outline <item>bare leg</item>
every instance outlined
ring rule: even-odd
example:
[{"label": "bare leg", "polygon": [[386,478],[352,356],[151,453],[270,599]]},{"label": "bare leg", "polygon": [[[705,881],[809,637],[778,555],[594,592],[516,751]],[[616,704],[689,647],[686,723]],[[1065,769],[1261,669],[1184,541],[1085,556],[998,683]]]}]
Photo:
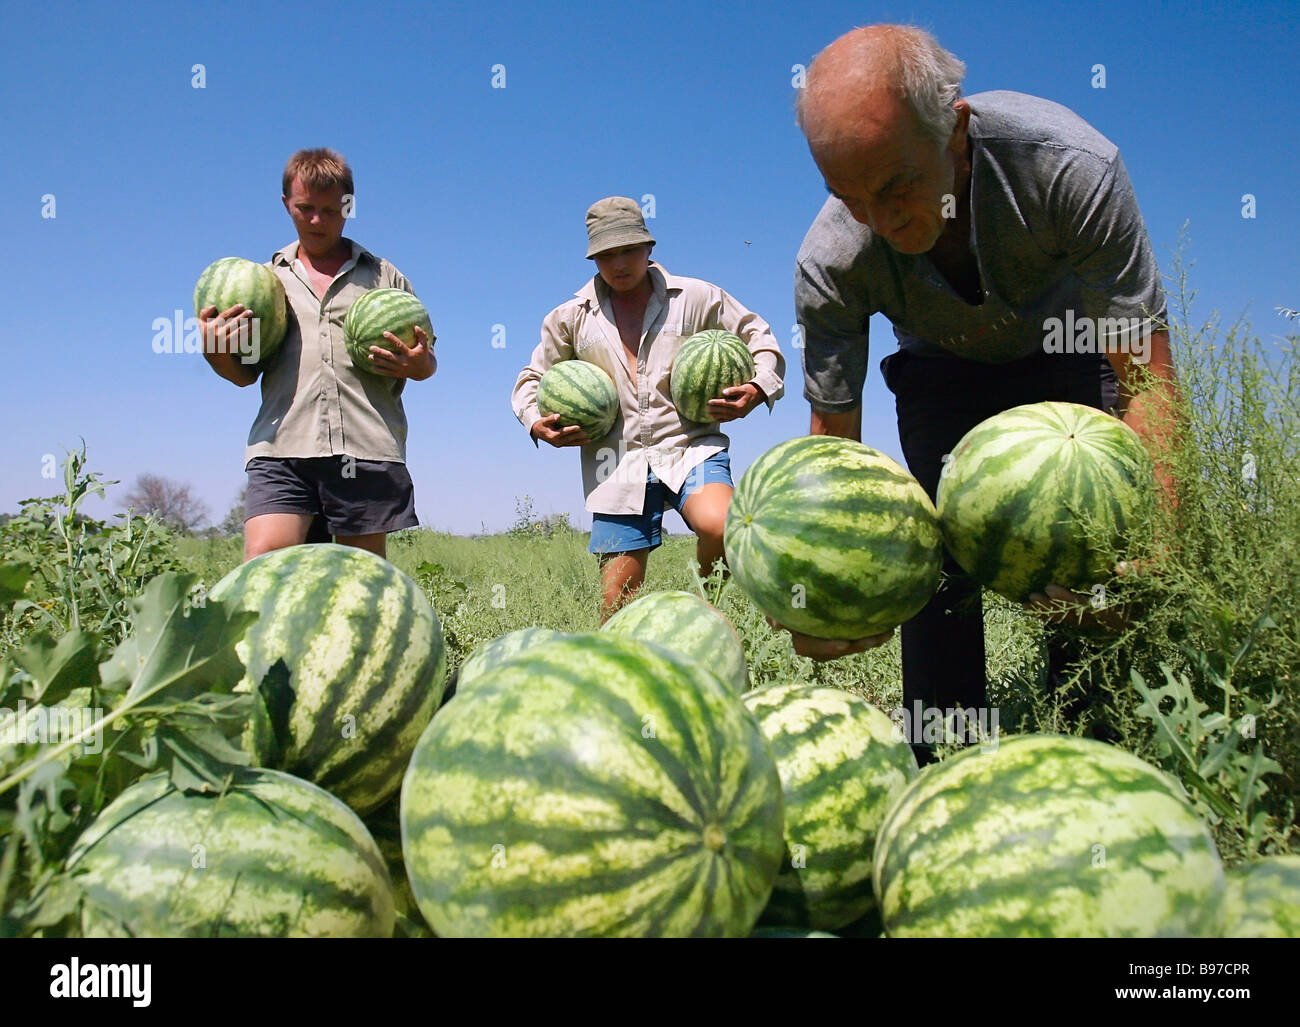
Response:
[{"label": "bare leg", "polygon": [[707,578],[717,560],[723,560],[725,569],[725,558],[723,536],[727,514],[733,491],[732,487],[721,483],[711,483],[703,486],[686,499],[683,506],[683,515],[688,525],[697,536],[697,555],[701,577]]},{"label": "bare leg", "polygon": [[386,533],[380,533],[352,536],[337,536],[336,540],[338,544],[351,546],[369,551],[381,557],[386,557]]},{"label": "bare leg", "polygon": [[310,514],[270,513],[255,516],[246,520],[244,527],[244,559],[247,561],[268,552],[305,543],[313,518]]},{"label": "bare leg", "polygon": [[624,553],[605,554],[600,557],[602,585],[601,623],[603,623],[634,596],[644,582],[649,549],[643,549]]}]

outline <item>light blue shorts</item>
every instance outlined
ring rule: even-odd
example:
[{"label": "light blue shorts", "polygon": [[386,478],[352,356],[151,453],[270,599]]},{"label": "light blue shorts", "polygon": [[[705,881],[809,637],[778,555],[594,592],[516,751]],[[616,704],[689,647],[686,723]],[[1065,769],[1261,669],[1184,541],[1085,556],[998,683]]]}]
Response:
[{"label": "light blue shorts", "polygon": [[661,543],[661,523],[665,507],[670,506],[681,515],[687,498],[706,484],[718,483],[733,487],[728,453],[724,450],[710,457],[690,472],[680,492],[673,492],[650,471],[648,475],[643,511],[638,515],[594,514],[589,551],[594,554],[610,554],[657,548]]}]

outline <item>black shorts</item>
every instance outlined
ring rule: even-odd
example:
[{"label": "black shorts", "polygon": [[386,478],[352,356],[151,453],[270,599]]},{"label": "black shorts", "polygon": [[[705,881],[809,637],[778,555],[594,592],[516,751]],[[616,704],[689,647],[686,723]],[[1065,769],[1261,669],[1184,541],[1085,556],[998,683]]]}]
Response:
[{"label": "black shorts", "polygon": [[254,458],[247,464],[248,482],[244,520],[271,512],[316,515],[332,536],[352,536],[385,533],[418,526],[419,522],[415,512],[413,483],[404,463],[371,461],[336,456],[317,458]]}]

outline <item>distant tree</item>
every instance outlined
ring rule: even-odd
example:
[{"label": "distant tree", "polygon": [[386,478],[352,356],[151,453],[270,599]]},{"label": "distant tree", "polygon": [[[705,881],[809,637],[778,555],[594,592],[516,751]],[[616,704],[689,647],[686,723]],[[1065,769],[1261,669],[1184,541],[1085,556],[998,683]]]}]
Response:
[{"label": "distant tree", "polygon": [[139,476],[130,492],[124,497],[123,506],[140,515],[155,514],[161,520],[177,530],[187,533],[194,533],[209,517],[207,505],[192,494],[189,484],[175,481],[159,475],[147,473]]},{"label": "distant tree", "polygon": [[218,527],[222,535],[233,536],[242,534],[244,523],[244,515],[246,500],[247,484],[241,487],[231,506]]}]

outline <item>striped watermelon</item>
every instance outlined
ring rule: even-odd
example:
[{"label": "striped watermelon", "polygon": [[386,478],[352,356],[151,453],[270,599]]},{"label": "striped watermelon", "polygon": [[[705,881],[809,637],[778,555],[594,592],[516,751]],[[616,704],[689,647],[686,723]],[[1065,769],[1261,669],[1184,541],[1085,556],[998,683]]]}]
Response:
[{"label": "striped watermelon", "polygon": [[725,389],[750,382],[754,378],[755,364],[747,346],[738,336],[726,331],[712,329],[697,333],[683,343],[672,364],[670,383],[671,396],[675,407],[688,420],[706,422],[714,420],[708,412],[708,401],[719,398]]},{"label": "striped watermelon", "polygon": [[360,370],[373,373],[373,364],[369,351],[372,345],[392,351],[396,348],[383,334],[390,331],[409,347],[416,345],[415,327],[422,327],[431,346],[434,335],[428,311],[418,298],[405,290],[393,288],[378,288],[369,290],[356,299],[348,309],[344,321],[344,341],[353,363]]},{"label": "striped watermelon", "polygon": [[383,858],[391,880],[396,914],[394,937],[433,937],[433,933],[425,921],[416,904],[405,869],[402,851],[398,795],[394,796],[379,809],[367,816],[364,822]]},{"label": "striped watermelon", "polygon": [[554,364],[541,378],[538,391],[538,407],[543,416],[560,413],[559,426],[579,425],[593,443],[609,433],[619,413],[619,401],[613,381],[601,368],[587,361],[573,359]]},{"label": "striped watermelon", "polygon": [[748,689],[748,674],[743,643],[731,623],[720,611],[698,596],[684,591],[662,591],[644,595],[622,608],[602,626],[603,631],[658,644],[706,666],[741,694]]},{"label": "striped watermelon", "polygon": [[565,633],[545,627],[526,627],[499,636],[477,647],[463,663],[457,673],[457,690],[458,694],[470,683],[525,649],[556,639],[567,637]]},{"label": "striped watermelon", "polygon": [[200,275],[194,291],[194,307],[196,315],[204,308],[215,305],[219,313],[239,303],[253,312],[256,326],[257,362],[267,362],[278,352],[286,335],[288,323],[288,301],[283,285],[275,273],[267,266],[239,257],[227,257],[213,262]]},{"label": "striped watermelon", "polygon": [[1224,937],[1300,938],[1300,855],[1281,855],[1262,858],[1233,868],[1227,872],[1228,887],[1224,905]]},{"label": "striped watermelon", "polygon": [[763,454],[742,477],[731,502],[723,536],[727,561],[737,582],[761,611],[787,628],[823,639],[857,639],[891,630],[918,612],[937,589],[942,559],[941,535],[933,506],[915,479],[888,457],[860,443],[831,436],[808,436],[785,441]]},{"label": "striped watermelon", "polygon": [[1139,436],[1123,422],[1094,408],[1072,403],[1044,402],[1014,408],[989,418],[964,435],[946,461],[938,484],[937,507],[945,540],[957,563],[979,582],[1019,603],[1050,583],[1083,591],[1110,579],[1153,483],[1151,463]]},{"label": "striped watermelon", "polygon": [[389,876],[376,845],[357,815],[322,789],[287,774],[269,770],[241,771],[237,782],[220,795],[183,792],[171,786],[165,773],[139,780],[114,800],[76,841],[66,866],[83,893],[81,928],[86,937],[390,937],[394,926],[394,903]]},{"label": "striped watermelon", "polygon": [[791,927],[835,930],[858,921],[875,907],[871,882],[876,834],[891,804],[918,772],[915,758],[888,716],[858,697],[839,689],[802,685],[781,685],[748,694],[744,701],[757,718],[778,766],[784,796],[786,857],[762,922]]},{"label": "striped watermelon", "polygon": [[925,770],[894,803],[877,837],[874,885],[889,936],[1068,937],[1214,936],[1219,932],[1225,876],[1210,833],[1170,777],[1128,752],[1096,741],[1053,735],[1005,736],[991,751],[975,746]]},{"label": "striped watermelon", "polygon": [[261,681],[270,719],[270,732],[252,731],[244,742],[258,761],[320,784],[364,815],[396,791],[413,747],[440,700],[447,674],[442,630],[436,614],[416,584],[386,560],[357,548],[320,543],[278,550],[245,563],[220,581],[210,595],[261,614],[236,647],[248,671],[240,689],[252,689]]},{"label": "striped watermelon", "polygon": [[760,730],[738,697],[710,672],[660,647],[601,633],[578,635],[530,648],[488,673],[435,717],[417,747],[403,784],[401,803],[402,835],[407,869],[418,904],[438,936],[747,936],[767,900],[782,857],[780,781]]}]

